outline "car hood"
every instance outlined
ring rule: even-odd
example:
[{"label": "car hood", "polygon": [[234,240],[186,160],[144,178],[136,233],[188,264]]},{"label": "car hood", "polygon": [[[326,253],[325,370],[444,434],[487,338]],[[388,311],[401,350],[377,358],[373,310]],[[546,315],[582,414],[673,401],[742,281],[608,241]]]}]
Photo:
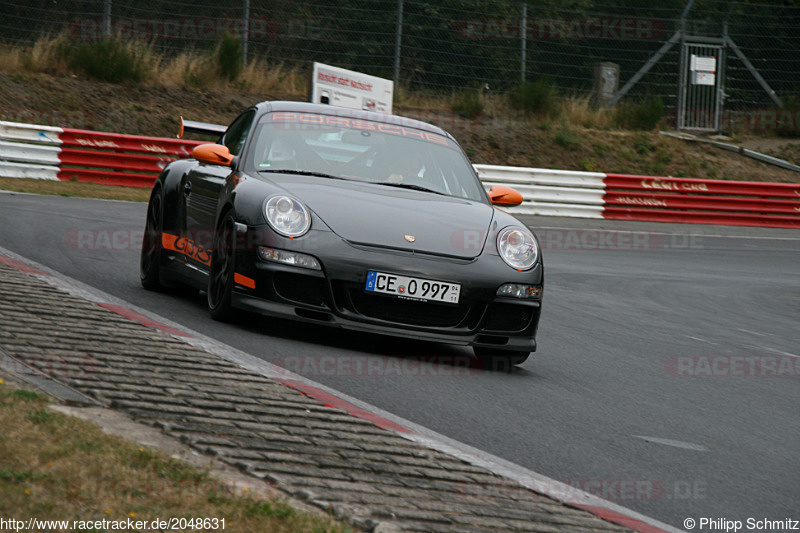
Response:
[{"label": "car hood", "polygon": [[485,203],[431,193],[361,182],[293,175],[285,177],[279,174],[269,178],[303,202],[328,225],[331,230],[353,245],[376,247],[463,258],[472,258],[481,254],[494,213],[493,207]]}]

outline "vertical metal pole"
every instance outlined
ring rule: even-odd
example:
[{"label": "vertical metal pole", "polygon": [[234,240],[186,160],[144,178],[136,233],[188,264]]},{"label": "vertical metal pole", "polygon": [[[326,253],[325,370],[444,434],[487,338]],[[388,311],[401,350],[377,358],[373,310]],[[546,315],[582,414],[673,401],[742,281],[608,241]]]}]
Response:
[{"label": "vertical metal pole", "polygon": [[726,52],[725,46],[721,46],[718,51],[719,55],[717,71],[716,105],[715,115],[716,117],[714,128],[719,133],[722,129],[722,117],[724,112],[725,84],[725,74]]},{"label": "vertical metal pole", "polygon": [[398,0],[397,7],[397,18],[396,27],[395,46],[394,69],[393,75],[394,89],[396,92],[399,84],[401,50],[402,36],[403,14],[403,0]]},{"label": "vertical metal pole", "polygon": [[[692,86],[695,91],[697,101],[692,109],[696,109],[697,117],[695,127],[703,129],[706,128],[708,113],[708,86],[697,84]],[[704,58],[709,57],[709,49],[706,47],[701,48],[697,47],[697,55]]]},{"label": "vertical metal pole", "polygon": [[687,56],[686,43],[682,39],[681,47],[679,67],[678,96],[677,124],[676,125],[679,130],[683,129],[685,126],[686,97],[687,87],[686,83],[688,66],[687,61]]},{"label": "vertical metal pole", "polygon": [[[694,79],[690,79],[688,85],[691,96],[687,110],[691,114],[690,127],[695,128],[703,128],[703,115],[704,95],[703,86],[694,83]],[[697,46],[692,48],[694,55],[701,57],[707,56],[704,48]],[[696,78],[697,74],[692,75],[690,72],[690,78]]]},{"label": "vertical metal pole", "polygon": [[[714,93],[714,88],[703,85],[698,85],[698,89],[702,89],[703,99],[703,116],[704,118],[702,128],[709,128],[710,121],[711,99]],[[713,54],[713,49],[709,48],[705,48],[703,52],[703,57],[711,57]]]},{"label": "vertical metal pole", "polygon": [[523,1],[522,6],[522,14],[520,26],[521,26],[521,81],[523,84],[526,80],[526,59],[527,37],[527,3]]},{"label": "vertical metal pole", "polygon": [[250,0],[244,0],[243,28],[242,43],[242,67],[246,66],[247,62],[248,52],[249,30],[250,6]]},{"label": "vertical metal pole", "polygon": [[[715,109],[716,87],[716,68],[715,70],[715,85],[710,87],[704,86],[705,98],[706,102],[705,105],[706,113],[705,111],[706,118],[704,127],[711,129],[713,122],[713,118],[712,114]],[[718,59],[716,51],[712,46],[707,49],[707,57],[714,57],[716,62]]]},{"label": "vertical metal pole", "polygon": [[111,38],[111,20],[112,4],[112,0],[104,0],[104,10],[102,26],[102,34],[104,38]]},{"label": "vertical metal pole", "polygon": [[688,60],[686,48],[686,19],[695,1],[696,0],[689,0],[681,15],[678,32],[680,35],[681,49],[680,70],[678,82],[678,106],[677,113],[678,117],[677,124],[677,129],[682,129],[686,126],[685,119],[687,94],[688,90],[687,77],[688,79]]},{"label": "vertical metal pole", "polygon": [[715,129],[719,133],[722,129],[722,116],[724,112],[726,66],[727,44],[729,37],[729,20],[732,12],[737,2],[733,2],[729,7],[728,11],[724,20],[723,27],[723,35],[722,44],[719,49],[719,61],[717,69],[718,80],[717,81],[717,104]]},{"label": "vertical metal pole", "polygon": [[[696,114],[694,111],[696,108],[696,93],[692,78],[693,76],[691,70],[687,71],[685,70],[686,77],[685,90],[686,100],[685,98],[684,117],[684,127],[690,129],[696,127]],[[691,65],[691,55],[698,55],[699,50],[690,45],[686,45],[686,57],[687,61],[686,65]]]}]

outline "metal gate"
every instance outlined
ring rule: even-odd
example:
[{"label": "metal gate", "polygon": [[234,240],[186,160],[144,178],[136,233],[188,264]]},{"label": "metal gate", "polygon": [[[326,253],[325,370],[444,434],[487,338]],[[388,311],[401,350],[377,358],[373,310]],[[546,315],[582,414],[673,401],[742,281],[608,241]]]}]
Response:
[{"label": "metal gate", "polygon": [[684,129],[708,131],[719,131],[724,81],[724,58],[725,50],[724,43],[716,44],[708,44],[684,42],[681,51],[678,112],[678,129]]}]

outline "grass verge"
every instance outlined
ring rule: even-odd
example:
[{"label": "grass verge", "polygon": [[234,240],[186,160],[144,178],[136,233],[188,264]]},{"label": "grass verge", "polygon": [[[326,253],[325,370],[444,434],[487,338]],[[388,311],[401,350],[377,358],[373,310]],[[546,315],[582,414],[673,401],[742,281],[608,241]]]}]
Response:
[{"label": "grass verge", "polygon": [[8,178],[0,177],[0,190],[28,193],[60,196],[92,198],[129,201],[145,202],[149,201],[150,189],[144,189],[106,185],[90,183],[69,181],[57,181],[34,179]]},{"label": "grass verge", "polygon": [[149,522],[174,518],[217,518],[218,530],[224,518],[226,532],[344,532],[350,529],[325,516],[298,511],[282,500],[260,498],[247,491],[235,490],[203,471],[170,458],[161,452],[143,448],[118,437],[107,435],[94,425],[47,409],[48,399],[36,393],[11,386],[0,379],[0,481],[0,514],[5,518],[71,521],[121,521],[130,519]]}]

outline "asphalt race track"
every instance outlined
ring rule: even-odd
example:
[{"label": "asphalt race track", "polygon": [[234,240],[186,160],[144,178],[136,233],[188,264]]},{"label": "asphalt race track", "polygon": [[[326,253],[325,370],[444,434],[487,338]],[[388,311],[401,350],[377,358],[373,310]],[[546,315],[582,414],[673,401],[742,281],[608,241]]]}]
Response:
[{"label": "asphalt race track", "polygon": [[143,290],[138,282],[138,251],[146,204],[0,193],[0,246],[178,323],[457,440],[680,528],[687,517],[738,520],[800,518],[800,415],[800,232],[792,230],[628,223],[572,219],[527,219],[543,243],[546,271],[544,308],[539,333],[539,351],[513,373],[487,372],[470,363],[471,349],[385,338],[247,316],[238,325],[213,322],[205,310],[204,296],[159,295]]}]

